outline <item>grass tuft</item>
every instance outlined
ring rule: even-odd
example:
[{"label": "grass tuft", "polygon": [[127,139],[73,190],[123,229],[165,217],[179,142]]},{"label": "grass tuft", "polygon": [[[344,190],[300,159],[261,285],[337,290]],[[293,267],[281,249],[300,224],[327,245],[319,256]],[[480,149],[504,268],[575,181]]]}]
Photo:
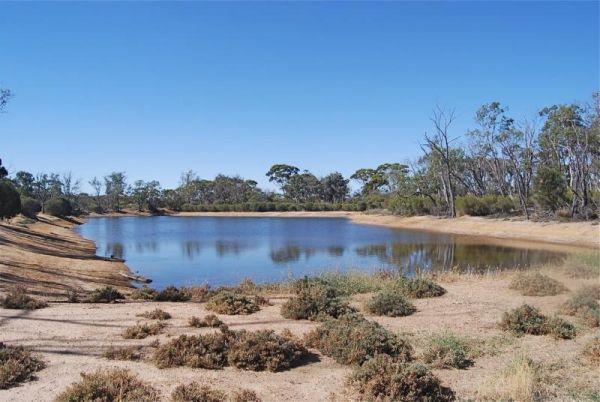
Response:
[{"label": "grass tuft", "polygon": [[486,400],[503,401],[521,401],[526,402],[539,400],[543,400],[541,367],[526,356],[519,355],[508,363],[501,371],[480,387],[479,392],[480,399]]},{"label": "grass tuft", "polygon": [[566,275],[572,278],[587,279],[596,279],[600,277],[600,252],[587,252],[585,253],[572,253],[568,255],[563,264]]},{"label": "grass tuft", "polygon": [[22,347],[18,346],[9,346],[0,342],[0,389],[8,389],[20,383],[31,380],[35,378],[35,373],[45,368],[45,362]]},{"label": "grass tuft", "polygon": [[365,305],[366,310],[371,313],[377,315],[394,317],[407,316],[413,314],[416,310],[415,306],[402,295],[393,291],[388,290],[384,291],[380,291],[369,300]]},{"label": "grass tuft", "polygon": [[148,300],[146,301],[154,300],[158,294],[158,291],[149,287],[145,285],[143,286],[135,289],[130,295],[131,299],[138,300]]},{"label": "grass tuft", "polygon": [[165,323],[160,321],[155,323],[150,324],[144,323],[139,323],[133,326],[126,328],[122,335],[123,339],[143,339],[149,336],[153,335],[157,335],[161,333],[163,328],[165,327]]},{"label": "grass tuft", "polygon": [[550,296],[559,294],[567,290],[565,286],[556,280],[538,272],[531,273],[520,273],[514,278],[509,287],[520,292],[523,296]]}]

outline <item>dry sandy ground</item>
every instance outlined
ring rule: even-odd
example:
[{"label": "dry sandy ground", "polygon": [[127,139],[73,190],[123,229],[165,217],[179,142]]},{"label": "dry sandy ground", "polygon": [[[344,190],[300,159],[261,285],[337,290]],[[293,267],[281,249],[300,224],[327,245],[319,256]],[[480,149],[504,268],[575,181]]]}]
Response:
[{"label": "dry sandy ground", "polygon": [[[98,368],[119,367],[129,368],[157,387],[166,398],[177,385],[194,381],[226,390],[242,387],[253,390],[265,401],[300,401],[353,400],[353,394],[345,387],[345,379],[351,370],[324,356],[318,356],[318,360],[280,373],[252,372],[235,369],[212,370],[180,368],[158,370],[151,362],[108,361],[99,355],[111,345],[148,345],[158,338],[162,342],[176,335],[201,333],[212,330],[186,327],[188,318],[193,315],[202,316],[207,313],[203,304],[185,303],[131,303],[105,305],[55,303],[48,308],[31,312],[0,310],[0,331],[2,340],[10,344],[21,344],[41,353],[49,366],[39,373],[37,380],[0,392],[0,401],[50,401],[70,383],[78,380],[80,372],[88,372]],[[576,339],[558,341],[546,336],[529,336],[515,338],[500,331],[497,324],[503,312],[526,302],[541,308],[545,313],[554,313],[569,294],[547,297],[525,297],[508,288],[509,276],[480,278],[464,278],[443,284],[449,292],[441,298],[416,300],[417,312],[409,317],[393,318],[370,317],[394,332],[407,335],[418,348],[428,334],[448,330],[494,345],[495,353],[487,352],[476,360],[474,366],[466,370],[435,370],[444,384],[453,388],[459,399],[479,400],[481,387],[517,354],[525,354],[547,366],[552,366],[556,377],[554,395],[548,399],[569,400],[572,392],[584,390],[600,392],[600,378],[596,367],[589,365],[580,355],[583,346],[595,333],[573,318],[580,331]],[[318,324],[306,321],[284,320],[278,312],[284,297],[271,299],[274,305],[248,316],[218,316],[234,329],[245,328],[251,330],[267,328],[279,331],[288,328],[297,335],[302,335]],[[140,321],[135,315],[159,307],[172,314],[164,334],[140,340],[123,340],[120,335],[124,328]],[[570,280],[556,273],[552,274],[573,290],[582,284],[581,280]],[[353,300],[358,307],[368,295],[360,295]]]}]

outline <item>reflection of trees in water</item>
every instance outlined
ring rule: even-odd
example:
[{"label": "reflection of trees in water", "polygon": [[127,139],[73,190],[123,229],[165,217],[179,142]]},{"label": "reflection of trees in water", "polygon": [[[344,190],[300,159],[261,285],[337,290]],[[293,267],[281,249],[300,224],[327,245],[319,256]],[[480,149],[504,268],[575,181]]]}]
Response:
[{"label": "reflection of trees in water", "polygon": [[521,249],[492,245],[483,245],[452,243],[428,244],[403,244],[397,243],[390,245],[383,244],[363,246],[355,249],[356,255],[364,257],[376,256],[381,262],[397,266],[407,273],[412,273],[422,270],[440,270],[457,269],[461,272],[470,271],[480,272],[490,269],[498,269],[523,267],[555,261],[564,258],[563,253],[555,253],[539,250]]},{"label": "reflection of trees in water", "polygon": [[105,251],[105,255],[110,256],[115,258],[124,259],[124,247],[122,243],[118,242],[114,243],[107,243]]},{"label": "reflection of trees in water", "polygon": [[278,264],[299,261],[302,256],[307,259],[314,255],[318,250],[314,248],[306,247],[301,247],[294,245],[286,245],[288,246],[281,247],[277,249],[272,249],[270,253],[270,257],[273,262]]},{"label": "reflection of trees in water", "polygon": [[[124,259],[126,254],[126,248],[124,244],[120,242],[114,242],[106,244],[105,255],[110,256],[117,258]],[[148,241],[146,242],[138,242],[133,245],[134,248],[137,253],[151,252],[156,253],[159,249],[158,243],[154,241]]]},{"label": "reflection of trees in water", "polygon": [[188,259],[193,260],[196,256],[200,254],[202,247],[202,246],[201,242],[197,241],[184,241],[181,243],[183,255],[187,257]]},{"label": "reflection of trees in water", "polygon": [[235,241],[228,241],[220,240],[215,242],[215,250],[218,256],[222,257],[231,254],[238,255],[252,247],[248,244],[243,242]]},{"label": "reflection of trees in water", "polygon": [[333,246],[327,248],[327,253],[331,256],[339,257],[343,256],[343,255],[345,251],[345,247],[339,246]]},{"label": "reflection of trees in water", "polygon": [[141,253],[148,252],[146,251],[155,252],[158,250],[158,243],[155,241],[149,241],[145,242],[137,242],[135,245],[136,252]]}]

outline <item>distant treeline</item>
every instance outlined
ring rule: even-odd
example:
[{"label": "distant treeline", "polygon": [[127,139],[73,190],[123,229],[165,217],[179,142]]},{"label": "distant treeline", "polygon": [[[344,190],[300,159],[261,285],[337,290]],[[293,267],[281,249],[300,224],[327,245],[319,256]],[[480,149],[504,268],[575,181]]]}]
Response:
[{"label": "distant treeline", "polygon": [[[453,133],[454,111],[436,108],[431,116],[432,132],[424,135],[421,146],[422,155],[410,163],[384,163],[379,166],[359,169],[347,178],[337,171],[320,178],[306,170],[287,164],[274,164],[266,173],[267,178],[279,187],[278,193],[259,188],[256,181],[234,176],[218,175],[213,180],[203,179],[192,170],[182,173],[177,189],[162,189],[159,182],[138,180],[129,184],[125,172],[114,172],[102,178],[94,178],[89,181],[93,193],[80,192],[81,181],[71,174],[17,172],[10,174],[0,165],[0,215],[5,218],[21,212],[33,217],[39,210],[60,216],[92,212],[102,213],[130,208],[158,213],[162,210],[210,212],[245,211],[310,211],[386,209],[396,214],[405,215],[508,215],[586,219],[596,218],[600,201],[600,97],[594,93],[593,103],[556,105],[544,108],[539,113],[536,121],[517,121],[508,115],[508,109],[495,102],[483,105],[475,113],[475,128],[461,135]],[[2,89],[0,107],[6,106],[11,92]],[[350,179],[358,184],[359,190],[351,193]]]}]

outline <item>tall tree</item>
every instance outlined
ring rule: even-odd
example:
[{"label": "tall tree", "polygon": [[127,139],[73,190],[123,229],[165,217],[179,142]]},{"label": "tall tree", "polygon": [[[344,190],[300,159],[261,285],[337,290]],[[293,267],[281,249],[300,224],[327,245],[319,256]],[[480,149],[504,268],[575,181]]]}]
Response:
[{"label": "tall tree", "polygon": [[348,196],[349,192],[349,188],[348,186],[349,180],[344,178],[342,174],[338,172],[334,172],[322,178],[321,181],[322,196],[324,201],[334,203],[339,202],[343,202]]},{"label": "tall tree", "polygon": [[120,211],[121,207],[121,202],[126,192],[127,188],[126,178],[125,173],[121,172],[113,172],[104,178],[105,184],[105,192],[108,198],[110,208],[115,211]]}]

